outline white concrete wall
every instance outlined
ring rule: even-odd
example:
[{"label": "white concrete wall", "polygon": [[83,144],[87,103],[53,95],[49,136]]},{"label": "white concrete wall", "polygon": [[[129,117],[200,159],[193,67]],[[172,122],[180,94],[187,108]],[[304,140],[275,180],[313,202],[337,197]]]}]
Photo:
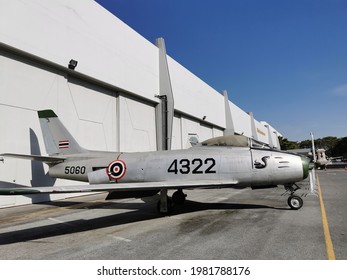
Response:
[{"label": "white concrete wall", "polygon": [[259,142],[260,141],[264,143],[269,143],[269,139],[268,130],[262,123],[255,120],[256,131]]},{"label": "white concrete wall", "polygon": [[229,104],[231,112],[234,125],[234,128],[236,133],[244,135],[248,137],[252,137],[251,124],[251,120],[249,115],[229,100]]},{"label": "white concrete wall", "polygon": [[0,2],[0,41],[6,44],[63,66],[67,66],[71,58],[78,61],[77,71],[108,83],[112,84],[150,99],[154,100],[154,94],[158,94],[158,51],[156,47],[120,20],[107,11],[93,0],[57,0],[53,1],[39,0],[13,0]]},{"label": "white concrete wall", "polygon": [[119,133],[120,137],[120,146],[119,151],[126,152],[151,151],[156,151],[156,137],[155,114],[155,108],[137,101],[120,96],[119,98],[120,118],[120,129]]},{"label": "white concrete wall", "polygon": [[[0,42],[66,67],[71,58],[78,61],[76,71],[137,94],[153,101],[157,101],[154,96],[159,93],[158,48],[92,0],[57,0],[53,1],[37,0],[29,0],[25,1],[14,0],[0,3]],[[224,115],[214,113],[223,110],[224,103],[220,94],[171,58],[168,58],[172,85],[175,97],[175,105],[176,109],[198,118],[202,118],[201,113],[207,116],[207,120],[221,127],[225,126]],[[195,107],[190,105],[198,102]]]},{"label": "white concrete wall", "polygon": [[[265,127],[268,126],[270,131],[269,138],[268,142],[270,143],[271,141],[274,146],[276,148],[280,149],[279,144],[278,136],[279,137],[283,135],[276,130],[276,129],[266,122],[264,121],[259,122]],[[270,139],[271,137],[271,140]]]},{"label": "white concrete wall", "polygon": [[220,127],[225,127],[224,100],[223,96],[200,79],[198,78],[185,68],[169,57],[168,62],[170,75],[175,102],[175,109],[195,117],[200,120],[206,115],[206,122],[212,123]]},{"label": "white concrete wall", "polygon": [[189,138],[193,136],[197,138],[201,142],[205,140],[213,137],[222,136],[224,131],[220,129],[207,124],[204,124],[195,119],[189,118],[186,116],[178,116],[178,115],[174,117],[173,128],[172,145],[172,149],[184,149],[189,148],[193,145],[190,144]]}]

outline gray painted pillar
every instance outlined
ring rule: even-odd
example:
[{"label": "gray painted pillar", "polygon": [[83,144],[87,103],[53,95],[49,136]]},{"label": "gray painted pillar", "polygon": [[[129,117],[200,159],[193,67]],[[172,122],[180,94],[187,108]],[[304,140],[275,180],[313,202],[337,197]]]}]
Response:
[{"label": "gray painted pillar", "polygon": [[224,136],[229,135],[233,135],[235,134],[235,130],[234,125],[230,108],[228,94],[226,90],[223,90],[222,94],[224,95],[225,111],[226,127],[224,131]]},{"label": "gray painted pillar", "polygon": [[172,132],[173,121],[174,111],[174,100],[170,77],[167,59],[166,51],[165,42],[163,38],[156,39],[156,44],[159,50],[159,95],[157,96],[160,100],[160,101],[156,108],[156,112],[157,140],[157,150],[171,150]]},{"label": "gray painted pillar", "polygon": [[270,147],[273,148],[274,148],[274,144],[272,138],[272,134],[273,134],[269,125],[263,125],[267,128],[268,136],[268,142]]},{"label": "gray painted pillar", "polygon": [[277,131],[274,131],[274,133],[276,137],[276,146],[278,150],[281,150],[281,148],[279,140]]},{"label": "gray painted pillar", "polygon": [[258,137],[257,131],[256,129],[255,120],[252,112],[250,112],[248,113],[250,117],[251,127],[252,138],[255,140],[259,140]]}]

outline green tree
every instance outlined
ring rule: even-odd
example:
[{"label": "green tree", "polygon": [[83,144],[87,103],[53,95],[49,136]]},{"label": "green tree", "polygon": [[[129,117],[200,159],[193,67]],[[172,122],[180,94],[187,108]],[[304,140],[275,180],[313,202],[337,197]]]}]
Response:
[{"label": "green tree", "polygon": [[325,149],[326,151],[327,156],[332,156],[332,150],[339,141],[340,139],[336,137],[335,137],[330,136],[326,137],[315,140],[315,146],[318,150],[318,148]]},{"label": "green tree", "polygon": [[335,157],[342,156],[346,158],[347,156],[347,137],[346,137],[339,139],[339,140],[336,144],[331,150],[331,156]]},{"label": "green tree", "polygon": [[327,150],[332,148],[336,145],[340,138],[334,137],[329,136],[329,137],[320,138],[315,141],[315,146],[316,144],[317,148],[322,148]]},{"label": "green tree", "polygon": [[299,147],[302,149],[307,148],[311,148],[312,146],[312,141],[310,140],[303,140],[305,141],[301,141],[299,144]]},{"label": "green tree", "polygon": [[299,144],[298,143],[293,141],[289,141],[287,138],[279,137],[279,139],[280,145],[282,150],[286,150],[297,149],[299,148]]},{"label": "green tree", "polygon": [[[341,138],[334,137],[332,136],[327,136],[329,137],[320,138],[315,140],[315,148],[318,149],[325,149],[328,157],[335,157],[342,156],[347,159],[347,137]],[[282,150],[286,150],[306,148],[311,148],[312,146],[312,141],[308,139],[309,140],[304,140],[300,142],[296,142],[288,140],[287,138],[279,137],[280,144]]]}]

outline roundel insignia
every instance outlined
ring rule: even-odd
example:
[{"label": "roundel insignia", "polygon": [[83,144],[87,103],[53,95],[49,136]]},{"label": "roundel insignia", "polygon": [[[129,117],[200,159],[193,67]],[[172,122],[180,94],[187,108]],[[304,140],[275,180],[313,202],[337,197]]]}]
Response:
[{"label": "roundel insignia", "polygon": [[107,168],[107,173],[110,179],[115,180],[120,180],[125,175],[126,171],[126,165],[124,161],[120,160],[115,160],[110,163]]}]

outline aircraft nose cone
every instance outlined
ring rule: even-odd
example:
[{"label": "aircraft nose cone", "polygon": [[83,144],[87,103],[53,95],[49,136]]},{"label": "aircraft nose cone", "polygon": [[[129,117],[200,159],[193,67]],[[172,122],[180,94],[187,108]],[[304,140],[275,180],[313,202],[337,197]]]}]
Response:
[{"label": "aircraft nose cone", "polygon": [[305,156],[301,156],[302,163],[303,169],[303,179],[306,179],[308,177],[309,173],[309,168],[310,170],[309,166],[310,160],[309,158]]}]

